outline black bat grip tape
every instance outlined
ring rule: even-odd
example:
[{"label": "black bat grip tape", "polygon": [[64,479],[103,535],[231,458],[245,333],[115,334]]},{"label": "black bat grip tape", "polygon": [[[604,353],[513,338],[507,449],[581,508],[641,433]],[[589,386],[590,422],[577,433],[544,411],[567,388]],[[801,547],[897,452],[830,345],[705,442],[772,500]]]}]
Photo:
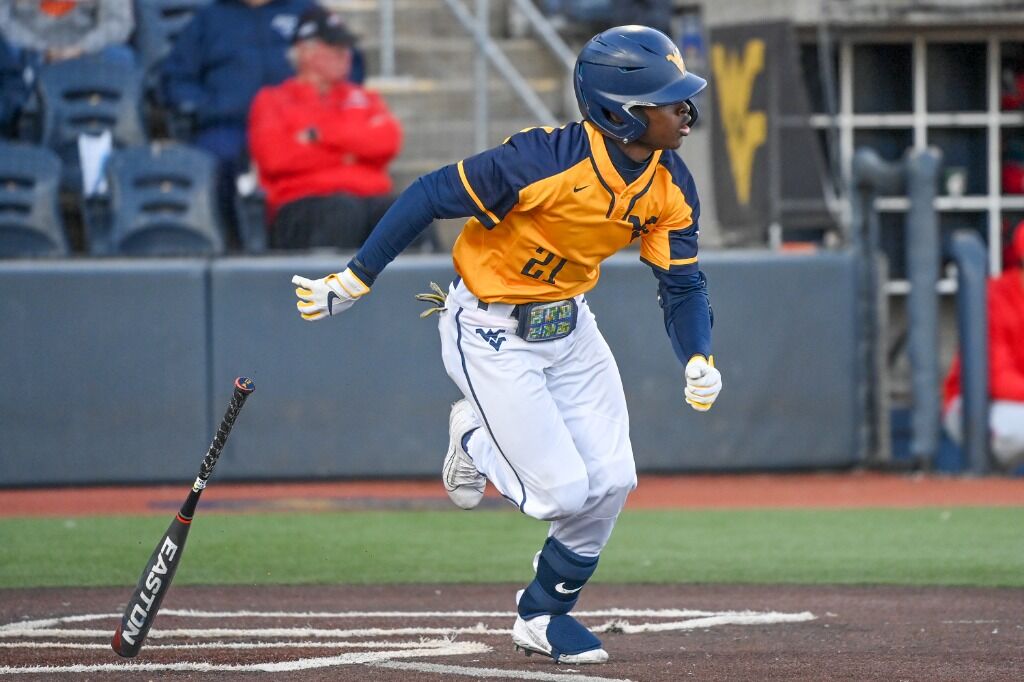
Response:
[{"label": "black bat grip tape", "polygon": [[200,468],[199,477],[205,481],[209,478],[224,447],[228,436],[243,405],[248,397],[255,389],[255,384],[250,378],[240,377],[235,380],[233,395],[224,416],[219,425],[213,440]]}]

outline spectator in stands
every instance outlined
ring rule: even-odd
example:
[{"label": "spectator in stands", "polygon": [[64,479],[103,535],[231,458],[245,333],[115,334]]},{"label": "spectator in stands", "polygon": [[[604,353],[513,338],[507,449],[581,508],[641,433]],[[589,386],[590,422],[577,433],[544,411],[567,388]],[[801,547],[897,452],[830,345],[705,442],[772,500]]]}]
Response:
[{"label": "spectator in stands", "polygon": [[218,161],[218,201],[223,218],[231,233],[235,232],[234,198],[236,178],[246,167],[246,120],[252,99],[261,87],[280,83],[294,73],[286,54],[300,15],[315,5],[314,0],[216,0],[197,11],[176,39],[171,52],[161,65],[162,100],[170,110],[174,134],[189,136],[191,143],[211,153]]},{"label": "spectator in stands", "polygon": [[663,32],[667,35],[673,36],[671,21],[673,0],[629,0],[613,2],[613,9],[611,19],[613,25],[638,24],[649,26]]},{"label": "spectator in stands", "polygon": [[[1024,222],[1016,230],[1013,243],[1017,267],[1005,270],[1002,275],[990,279],[988,286],[989,377],[991,449],[996,461],[1005,468],[1012,469],[1024,462]],[[962,442],[962,406],[960,384],[960,359],[956,357],[946,379],[944,391],[944,424],[951,438],[958,443]]]},{"label": "spectator in stands", "polygon": [[134,64],[134,53],[127,43],[134,28],[132,3],[126,0],[3,0],[0,4],[0,26],[11,46],[18,50],[23,64],[34,69],[42,64],[96,54],[108,59]]},{"label": "spectator in stands", "polygon": [[23,69],[17,58],[4,39],[0,34],[0,137],[14,137],[17,118],[26,99],[28,92],[23,75]]},{"label": "spectator in stands", "polygon": [[581,0],[543,0],[541,6],[556,29],[565,33],[591,32],[618,25],[640,24],[655,28],[668,35],[672,35],[671,25],[672,5],[671,0]]},{"label": "spectator in stands", "polygon": [[393,201],[387,165],[400,149],[401,127],[379,95],[348,81],[355,39],[338,16],[317,7],[302,16],[290,54],[298,75],[277,86],[261,89],[252,106],[249,125],[249,146],[262,186],[266,192],[271,223],[270,243],[273,248],[335,247],[345,249],[357,249]]},{"label": "spectator in stands", "polygon": [[314,5],[313,0],[218,0],[197,11],[190,22],[177,38],[170,54],[162,66],[164,100],[173,109],[195,117],[194,143],[215,155],[233,176],[245,146],[245,123],[251,101],[261,87],[280,83],[294,73],[286,56],[299,16]]}]

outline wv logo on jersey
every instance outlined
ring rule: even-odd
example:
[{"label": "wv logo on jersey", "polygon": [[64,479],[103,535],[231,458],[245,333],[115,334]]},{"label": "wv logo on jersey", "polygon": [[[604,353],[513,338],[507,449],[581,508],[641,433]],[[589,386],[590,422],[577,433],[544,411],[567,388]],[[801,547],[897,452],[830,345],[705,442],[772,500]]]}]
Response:
[{"label": "wv logo on jersey", "polygon": [[489,329],[485,331],[484,329],[478,328],[474,331],[497,351],[499,351],[502,344],[507,340],[505,336],[503,336],[505,330],[493,330]]},{"label": "wv logo on jersey", "polygon": [[649,234],[649,230],[647,226],[655,224],[658,220],[658,216],[650,216],[642,225],[638,216],[628,215],[626,219],[630,222],[632,229],[630,239],[631,242],[644,234]]},{"label": "wv logo on jersey", "polygon": [[747,205],[750,201],[752,173],[755,152],[767,140],[767,119],[764,111],[750,111],[750,101],[756,79],[765,67],[765,42],[759,39],[752,39],[745,44],[742,55],[728,50],[722,43],[712,45],[712,68],[718,84],[714,91],[718,94],[721,121],[726,140],[726,145],[737,196],[741,204]]}]

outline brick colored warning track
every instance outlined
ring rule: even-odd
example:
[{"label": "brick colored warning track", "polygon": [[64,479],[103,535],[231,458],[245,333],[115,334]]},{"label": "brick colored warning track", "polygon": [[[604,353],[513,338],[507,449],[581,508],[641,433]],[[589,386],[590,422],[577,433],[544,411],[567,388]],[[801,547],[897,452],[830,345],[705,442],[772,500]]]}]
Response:
[{"label": "brick colored warning track", "polygon": [[[874,507],[1024,506],[1024,478],[961,478],[857,472],[838,473],[668,476],[642,476],[637,490],[630,497],[628,508],[845,508]],[[358,481],[263,484],[214,483],[204,495],[204,508],[210,512],[307,511],[364,508],[450,508],[439,480],[388,481]],[[78,487],[53,489],[0,489],[0,516],[164,513],[179,506],[188,481],[172,486]],[[503,506],[491,489],[489,504]]]}]

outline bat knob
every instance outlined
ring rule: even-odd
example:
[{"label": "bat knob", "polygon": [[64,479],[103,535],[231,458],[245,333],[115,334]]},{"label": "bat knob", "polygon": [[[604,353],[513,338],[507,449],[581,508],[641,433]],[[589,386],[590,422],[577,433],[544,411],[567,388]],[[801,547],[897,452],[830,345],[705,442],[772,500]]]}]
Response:
[{"label": "bat knob", "polygon": [[246,394],[252,393],[255,389],[255,385],[253,381],[246,377],[238,377],[235,381],[235,388],[240,391]]}]

